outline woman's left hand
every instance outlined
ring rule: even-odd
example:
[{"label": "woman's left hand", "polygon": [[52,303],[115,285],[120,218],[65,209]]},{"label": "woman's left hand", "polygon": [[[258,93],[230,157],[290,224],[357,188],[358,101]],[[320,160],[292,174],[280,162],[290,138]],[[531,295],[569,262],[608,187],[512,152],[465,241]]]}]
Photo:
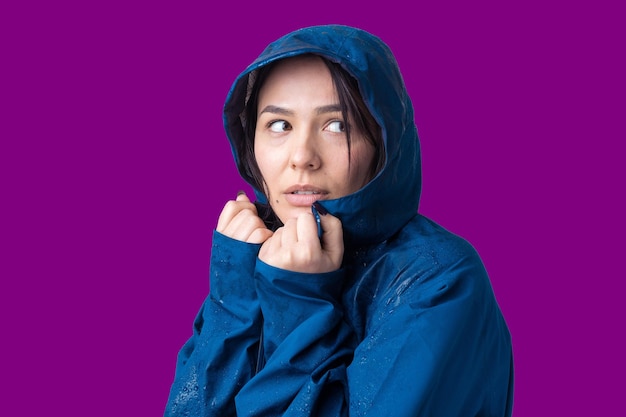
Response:
[{"label": "woman's left hand", "polygon": [[264,262],[275,267],[296,272],[311,273],[322,273],[334,271],[341,267],[344,249],[343,242],[343,233],[340,220],[330,214],[320,216],[323,231],[322,240],[318,236],[317,226],[313,213],[302,213],[296,218],[288,220],[283,227],[276,230],[273,235],[263,243],[259,253],[259,258]]}]

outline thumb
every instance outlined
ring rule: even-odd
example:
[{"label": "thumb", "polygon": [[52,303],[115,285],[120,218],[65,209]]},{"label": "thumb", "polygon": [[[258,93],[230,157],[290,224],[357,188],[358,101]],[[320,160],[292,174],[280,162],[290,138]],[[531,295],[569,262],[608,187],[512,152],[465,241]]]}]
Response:
[{"label": "thumb", "polygon": [[240,190],[237,194],[236,201],[250,202],[250,201],[245,192],[246,191]]}]

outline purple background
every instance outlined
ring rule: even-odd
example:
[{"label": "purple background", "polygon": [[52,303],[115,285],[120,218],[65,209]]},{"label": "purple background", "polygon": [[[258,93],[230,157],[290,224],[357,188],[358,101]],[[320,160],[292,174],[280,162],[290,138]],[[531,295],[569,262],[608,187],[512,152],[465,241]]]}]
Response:
[{"label": "purple background", "polygon": [[370,6],[363,2],[274,3],[126,1],[3,2],[0,8],[0,181],[1,215],[0,292],[2,415],[162,416],[178,350],[191,333],[192,322],[208,290],[210,236],[224,202],[245,186],[236,173],[221,122],[221,106],[234,77],[271,41],[288,31],[312,24],[337,23],[359,26],[380,36],[396,54],[415,105],[417,126],[422,140],[424,183],[421,212],[472,242],[482,256],[513,337],[516,371],[515,416],[594,415],[614,414],[622,403],[625,347],[622,291],[625,223],[623,151],[625,114],[624,11],[606,2],[529,1],[508,5],[501,1],[416,2],[410,10],[393,0]]}]

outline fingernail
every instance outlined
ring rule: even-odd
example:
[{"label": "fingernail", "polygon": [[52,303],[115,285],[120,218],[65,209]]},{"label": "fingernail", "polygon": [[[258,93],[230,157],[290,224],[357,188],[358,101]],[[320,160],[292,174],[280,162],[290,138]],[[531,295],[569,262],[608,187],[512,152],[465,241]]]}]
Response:
[{"label": "fingernail", "polygon": [[237,194],[237,196],[244,195],[245,193],[245,191],[241,190],[239,190]]},{"label": "fingernail", "polygon": [[317,201],[316,200],[313,204],[313,205],[318,212],[322,215],[324,215],[328,214],[328,211]]}]

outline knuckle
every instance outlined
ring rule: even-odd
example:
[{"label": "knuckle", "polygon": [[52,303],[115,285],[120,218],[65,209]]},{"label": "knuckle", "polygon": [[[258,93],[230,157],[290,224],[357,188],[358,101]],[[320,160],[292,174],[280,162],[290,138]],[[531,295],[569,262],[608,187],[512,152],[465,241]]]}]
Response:
[{"label": "knuckle", "polygon": [[237,203],[237,202],[233,200],[228,200],[224,206],[224,209],[228,209],[230,210],[234,209]]}]

